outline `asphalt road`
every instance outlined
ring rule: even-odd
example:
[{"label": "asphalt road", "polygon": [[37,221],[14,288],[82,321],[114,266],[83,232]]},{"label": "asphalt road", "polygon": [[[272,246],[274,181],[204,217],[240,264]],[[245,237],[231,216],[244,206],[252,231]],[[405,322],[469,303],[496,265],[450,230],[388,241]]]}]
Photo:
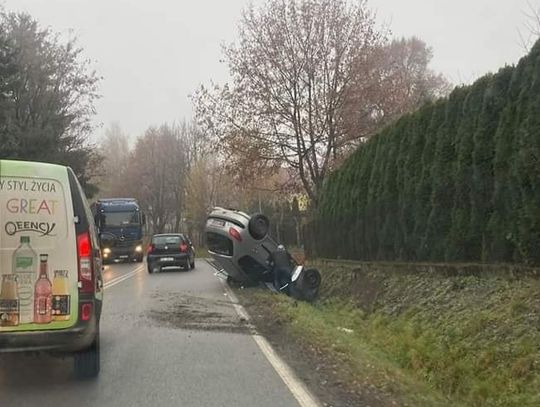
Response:
[{"label": "asphalt road", "polygon": [[91,381],[78,381],[73,377],[72,358],[61,359],[43,355],[33,356],[7,355],[0,358],[0,406],[53,406],[57,407],[94,406],[200,406],[277,407],[298,406],[297,402],[260,350],[226,296],[222,285],[206,262],[199,259],[195,270],[189,272],[175,271],[149,275],[142,264],[117,264],[108,266],[105,272],[105,301],[101,324],[102,368],[99,379]]}]

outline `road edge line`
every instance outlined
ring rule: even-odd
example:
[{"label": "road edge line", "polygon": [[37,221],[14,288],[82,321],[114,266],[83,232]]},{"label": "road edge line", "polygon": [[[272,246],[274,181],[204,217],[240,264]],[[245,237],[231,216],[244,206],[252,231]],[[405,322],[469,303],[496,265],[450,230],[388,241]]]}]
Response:
[{"label": "road edge line", "polygon": [[[319,407],[322,405],[301,380],[297,376],[293,370],[277,353],[265,337],[252,330],[251,336],[267,360],[290,391],[301,407]],[[243,306],[239,303],[238,299],[234,293],[223,279],[218,278],[222,284],[225,291],[239,317],[251,323],[251,318]]]}]

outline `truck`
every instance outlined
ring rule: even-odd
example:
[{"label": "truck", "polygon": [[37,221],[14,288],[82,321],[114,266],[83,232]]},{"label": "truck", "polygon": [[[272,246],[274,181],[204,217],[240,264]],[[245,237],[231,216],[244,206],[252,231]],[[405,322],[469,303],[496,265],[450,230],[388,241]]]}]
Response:
[{"label": "truck", "polygon": [[92,204],[92,211],[99,235],[100,247],[104,264],[117,260],[142,262],[144,257],[143,240],[146,222],[146,218],[138,202],[135,198],[110,198],[108,199],[100,199]]}]

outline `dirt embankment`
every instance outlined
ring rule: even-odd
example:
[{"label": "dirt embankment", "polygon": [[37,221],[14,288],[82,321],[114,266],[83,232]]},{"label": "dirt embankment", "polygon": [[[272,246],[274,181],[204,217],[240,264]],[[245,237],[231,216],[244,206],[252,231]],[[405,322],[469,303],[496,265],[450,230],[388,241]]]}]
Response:
[{"label": "dirt embankment", "polygon": [[320,386],[323,392],[336,393],[336,398],[328,397],[330,405],[342,405],[477,406],[540,406],[540,314],[540,283],[537,270],[516,266],[457,265],[332,262],[316,262],[323,275],[321,298],[316,304],[297,303],[284,296],[244,290],[241,297],[262,332],[270,337],[276,347],[284,349],[291,343],[304,351],[303,357],[318,362],[309,366],[317,370],[317,379],[327,387]]}]

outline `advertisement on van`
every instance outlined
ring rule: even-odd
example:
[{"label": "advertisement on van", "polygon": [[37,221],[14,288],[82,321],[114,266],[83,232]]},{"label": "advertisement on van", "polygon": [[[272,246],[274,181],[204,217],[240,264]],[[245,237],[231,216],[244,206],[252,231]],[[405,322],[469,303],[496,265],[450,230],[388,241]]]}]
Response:
[{"label": "advertisement on van", "polygon": [[69,186],[67,172],[60,167],[52,166],[41,169],[39,174],[32,174],[28,168],[4,162],[0,174],[0,331],[25,331],[68,328],[77,322],[78,284],[77,256],[70,248],[76,244],[73,212],[73,208],[69,194]]}]

